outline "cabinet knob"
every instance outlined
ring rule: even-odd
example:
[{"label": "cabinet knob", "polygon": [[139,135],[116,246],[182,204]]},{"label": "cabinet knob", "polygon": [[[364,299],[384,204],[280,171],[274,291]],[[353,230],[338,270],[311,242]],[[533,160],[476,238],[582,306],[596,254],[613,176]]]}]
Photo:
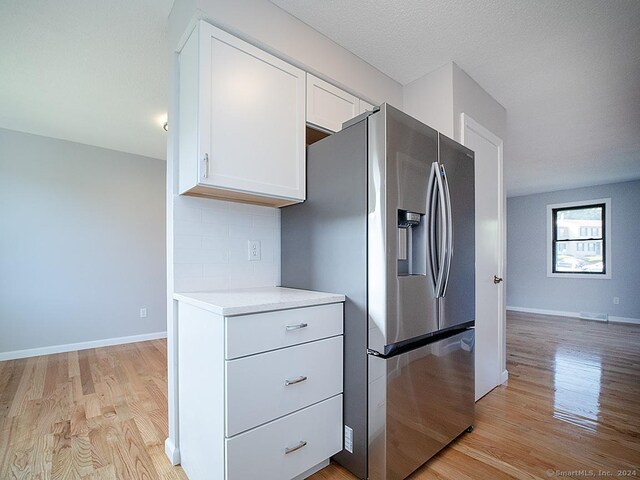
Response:
[{"label": "cabinet knob", "polygon": [[503,281],[503,278],[499,277],[496,275],[495,274],[493,280],[494,284],[498,284]]}]

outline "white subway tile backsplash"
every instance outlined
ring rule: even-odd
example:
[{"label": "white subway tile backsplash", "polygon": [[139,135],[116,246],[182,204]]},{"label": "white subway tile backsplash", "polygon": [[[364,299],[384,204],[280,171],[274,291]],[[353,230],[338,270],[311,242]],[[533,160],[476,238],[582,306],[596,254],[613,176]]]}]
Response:
[{"label": "white subway tile backsplash", "polygon": [[253,271],[253,277],[255,282],[261,286],[271,286],[279,282],[279,278],[277,278],[275,273],[272,268],[269,268],[269,265],[258,262],[254,262]]},{"label": "white subway tile backsplash", "polygon": [[177,205],[174,211],[175,218],[178,218],[182,221],[189,222],[193,222],[200,223],[202,219],[202,210],[199,208],[195,208],[187,206],[181,203],[182,204]]},{"label": "white subway tile backsplash", "polygon": [[202,278],[204,269],[202,264],[195,264],[181,263],[174,265],[174,273],[176,278],[184,279],[193,278]]},{"label": "white subway tile backsplash", "polygon": [[228,259],[228,252],[224,249],[204,249],[175,249],[174,254],[174,264],[189,263],[191,264],[196,263],[227,263]]},{"label": "white subway tile backsplash", "polygon": [[203,264],[203,272],[204,278],[211,279],[220,279],[228,282],[229,270],[229,264],[222,264],[218,263],[216,264]]},{"label": "white subway tile backsplash", "polygon": [[[215,290],[233,288],[243,288],[278,285],[280,280],[280,209],[196,197],[176,196],[174,200],[174,238],[175,292]],[[261,260],[250,262],[248,258],[248,240],[259,240],[261,245]]]},{"label": "white subway tile backsplash", "polygon": [[206,224],[217,224],[224,225],[229,223],[229,212],[222,209],[218,209],[204,208],[202,211],[202,222]]},{"label": "white subway tile backsplash", "polygon": [[202,237],[202,248],[205,250],[215,250],[223,252],[228,252],[228,244],[230,240],[228,236],[217,235],[211,236],[207,235]]},{"label": "white subway tile backsplash", "polygon": [[251,215],[251,220],[253,228],[273,228],[273,217],[269,217],[260,215]]},{"label": "white subway tile backsplash", "polygon": [[202,243],[203,237],[199,235],[192,235],[176,234],[174,238],[174,248],[190,248],[194,249],[202,247]]}]

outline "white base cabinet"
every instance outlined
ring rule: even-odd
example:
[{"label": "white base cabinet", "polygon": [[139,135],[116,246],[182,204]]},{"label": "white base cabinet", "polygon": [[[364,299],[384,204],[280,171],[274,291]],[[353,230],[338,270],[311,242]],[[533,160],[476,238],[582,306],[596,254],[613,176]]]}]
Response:
[{"label": "white base cabinet", "polygon": [[277,480],[297,479],[313,471],[331,456],[342,450],[343,330],[343,304],[337,303],[234,316],[223,316],[183,301],[178,301],[178,381],[179,401],[178,410],[181,463],[190,480],[244,480],[248,479]]}]

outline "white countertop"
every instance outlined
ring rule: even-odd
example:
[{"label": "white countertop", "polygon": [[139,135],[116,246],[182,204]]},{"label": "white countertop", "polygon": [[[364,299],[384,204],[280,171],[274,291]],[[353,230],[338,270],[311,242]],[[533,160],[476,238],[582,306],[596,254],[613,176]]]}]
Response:
[{"label": "white countertop", "polygon": [[174,299],[178,300],[223,316],[231,316],[302,307],[341,302],[345,301],[344,295],[280,287],[262,287],[260,288],[238,289],[204,292],[174,293]]}]

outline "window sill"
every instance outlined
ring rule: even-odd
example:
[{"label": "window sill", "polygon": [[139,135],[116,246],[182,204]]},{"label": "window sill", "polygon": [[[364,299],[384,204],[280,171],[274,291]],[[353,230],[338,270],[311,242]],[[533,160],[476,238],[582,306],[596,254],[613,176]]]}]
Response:
[{"label": "window sill", "polygon": [[558,278],[584,279],[611,280],[611,273],[601,274],[591,274],[569,273],[555,273],[547,272],[547,277]]}]

